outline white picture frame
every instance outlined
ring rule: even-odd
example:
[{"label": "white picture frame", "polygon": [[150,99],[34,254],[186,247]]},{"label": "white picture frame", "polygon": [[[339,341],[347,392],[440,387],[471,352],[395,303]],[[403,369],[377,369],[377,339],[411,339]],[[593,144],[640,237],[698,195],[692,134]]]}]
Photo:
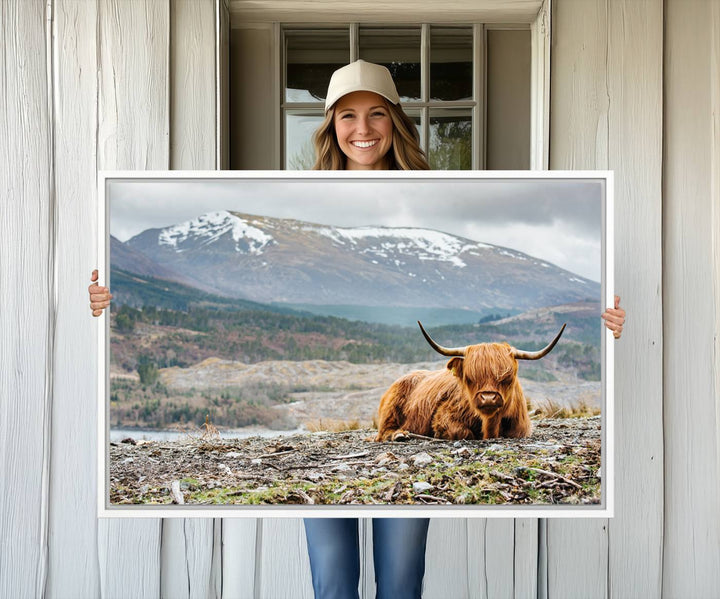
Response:
[{"label": "white picture frame", "polygon": [[[488,237],[490,226],[507,239],[523,240],[545,231],[549,245],[557,244],[554,255],[569,259],[566,271],[573,273],[584,267],[580,263],[585,247],[572,230],[557,232],[558,221],[563,225],[594,228],[593,271],[599,275],[598,307],[613,306],[613,173],[608,171],[377,171],[373,172],[183,171],[103,171],[98,173],[100,283],[114,287],[110,276],[110,234],[117,229],[128,235],[132,227],[164,227],[191,220],[193,211],[198,215],[222,209],[257,214],[273,218],[290,218],[318,223],[339,194],[348,202],[343,210],[333,213],[325,224],[351,228],[371,224],[443,229],[448,219]],[[512,504],[432,505],[190,505],[132,505],[111,503],[109,466],[110,426],[109,397],[110,317],[108,309],[99,320],[98,425],[98,516],[103,517],[468,517],[564,517],[612,517],[614,512],[613,337],[597,317],[601,378],[600,382],[601,478],[599,503],[584,505]],[[367,202],[375,210],[387,212],[384,223],[347,221],[372,211],[363,209]],[[478,242],[509,248],[555,266],[554,261],[513,245],[471,237]],[[404,214],[426,213],[423,222],[400,222],[401,204],[413,207]],[[595,191],[573,203],[573,190],[584,186]],[[484,201],[493,214],[482,218],[475,208]],[[533,205],[542,204],[542,217],[533,222]],[[525,226],[512,230],[513,212]],[[594,216],[589,219],[582,206],[590,206]],[[514,210],[507,210],[506,202],[518,202]],[[567,221],[562,219],[563,211],[573,213]],[[482,221],[491,221],[488,226],[476,226]]]}]

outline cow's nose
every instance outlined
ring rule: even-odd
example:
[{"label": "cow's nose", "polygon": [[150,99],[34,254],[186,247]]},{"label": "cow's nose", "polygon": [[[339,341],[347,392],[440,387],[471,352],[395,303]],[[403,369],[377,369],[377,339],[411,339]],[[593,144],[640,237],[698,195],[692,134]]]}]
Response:
[{"label": "cow's nose", "polygon": [[495,392],[480,392],[480,396],[482,403],[495,403],[499,397],[499,393]]}]

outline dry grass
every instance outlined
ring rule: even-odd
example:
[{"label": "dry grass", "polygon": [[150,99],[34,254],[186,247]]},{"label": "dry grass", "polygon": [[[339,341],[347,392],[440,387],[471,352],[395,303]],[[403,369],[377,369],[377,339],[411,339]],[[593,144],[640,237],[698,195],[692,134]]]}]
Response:
[{"label": "dry grass", "polygon": [[601,411],[600,407],[591,406],[582,399],[576,404],[569,407],[560,404],[552,400],[545,400],[534,409],[531,409],[531,414],[533,418],[541,419],[548,418],[585,418],[599,415]]},{"label": "dry grass", "polygon": [[215,440],[220,438],[220,432],[210,420],[209,415],[206,415],[204,424],[198,427],[191,423],[177,423],[168,428],[183,433],[188,440],[197,441],[206,441]]},{"label": "dry grass", "polygon": [[202,426],[204,429],[201,435],[201,439],[205,440],[212,439],[218,439],[220,436],[218,429],[210,422],[209,415],[206,415],[205,422]]},{"label": "dry grass", "polygon": [[350,420],[346,420],[325,418],[320,418],[304,422],[305,427],[312,432],[318,432],[322,431],[327,432],[340,432],[352,430],[357,430],[364,428],[358,419]]}]

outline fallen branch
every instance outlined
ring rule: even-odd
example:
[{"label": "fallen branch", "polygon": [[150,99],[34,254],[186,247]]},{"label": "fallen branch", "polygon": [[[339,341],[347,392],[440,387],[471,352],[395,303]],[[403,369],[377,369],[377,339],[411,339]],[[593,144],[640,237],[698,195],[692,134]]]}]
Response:
[{"label": "fallen branch", "polygon": [[396,482],[388,491],[385,495],[384,499],[387,503],[391,502],[396,495],[399,494],[402,489],[402,485],[400,481],[396,481]]},{"label": "fallen branch", "polygon": [[415,499],[419,499],[424,501],[427,500],[442,503],[450,503],[445,499],[441,498],[427,494],[417,494],[419,495],[415,495]]},{"label": "fallen branch", "polygon": [[245,494],[254,491],[251,489],[238,489],[240,490],[233,491],[226,494],[226,497],[231,497],[243,495]]},{"label": "fallen branch", "polygon": [[174,480],[171,485],[171,494],[173,503],[182,505],[184,502],[184,498],[183,494],[180,489],[180,480]]},{"label": "fallen branch", "polygon": [[300,489],[294,489],[293,492],[301,498],[305,504],[312,505],[316,504],[315,503],[314,499],[311,497],[304,491]]},{"label": "fallen branch", "polygon": [[[439,443],[445,443],[450,440],[444,439],[440,439],[436,438],[408,432],[405,433],[403,433],[403,436],[416,439],[434,442]],[[402,442],[400,441],[390,441],[393,442]]]},{"label": "fallen branch", "polygon": [[264,454],[258,457],[261,458],[259,459],[266,458],[275,457],[292,453],[296,451],[298,451],[294,448],[289,450],[274,453]]},{"label": "fallen branch", "polygon": [[555,478],[565,483],[575,487],[579,489],[582,489],[581,485],[557,473],[545,470],[529,467],[521,466],[515,469],[517,470],[515,471],[522,472],[528,471]]},{"label": "fallen branch", "polygon": [[490,475],[499,480],[503,480],[503,481],[515,484],[517,483],[517,481],[514,477],[495,471],[490,471]]},{"label": "fallen branch", "polygon": [[358,453],[339,456],[330,456],[329,459],[346,459],[362,457],[368,456],[370,452],[366,451],[367,452],[362,452]]},{"label": "fallen branch", "polygon": [[277,480],[268,477],[264,477],[260,475],[249,475],[237,473],[233,473],[231,476],[236,479],[244,480],[248,480],[257,482],[270,483],[274,482]]},{"label": "fallen branch", "polygon": [[[324,464],[307,464],[291,465],[279,467],[269,464],[279,470],[303,469],[330,468],[338,467],[338,463],[326,463]],[[361,460],[357,460],[350,462],[346,462],[347,466],[354,465],[358,465],[360,464],[367,465],[367,461]]]}]

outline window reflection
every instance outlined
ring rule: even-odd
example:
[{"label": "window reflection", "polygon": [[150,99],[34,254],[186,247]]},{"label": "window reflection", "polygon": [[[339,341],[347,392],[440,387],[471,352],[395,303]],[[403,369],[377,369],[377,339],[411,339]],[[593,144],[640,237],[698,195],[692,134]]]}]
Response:
[{"label": "window reflection", "polygon": [[386,66],[389,70],[395,82],[401,102],[418,101],[421,97],[421,31],[420,27],[384,29],[361,27],[359,31],[359,57],[364,60]]},{"label": "window reflection", "polygon": [[472,123],[470,110],[462,109],[457,110],[449,109],[435,109],[430,112],[429,130],[430,134],[428,157],[430,167],[434,170],[469,170],[472,166]]},{"label": "window reflection", "polygon": [[434,101],[446,101],[471,100],[473,95],[473,37],[471,28],[444,28],[432,27],[430,39],[430,98]]},{"label": "window reflection", "polygon": [[285,127],[286,146],[285,151],[285,170],[311,170],[315,160],[315,154],[311,136],[323,121],[323,115],[310,113],[294,112],[286,114]]},{"label": "window reflection", "polygon": [[285,38],[286,48],[286,79],[285,102],[311,102],[324,101],[329,81],[333,71],[350,62],[349,29],[335,29],[318,31],[288,31]]}]

